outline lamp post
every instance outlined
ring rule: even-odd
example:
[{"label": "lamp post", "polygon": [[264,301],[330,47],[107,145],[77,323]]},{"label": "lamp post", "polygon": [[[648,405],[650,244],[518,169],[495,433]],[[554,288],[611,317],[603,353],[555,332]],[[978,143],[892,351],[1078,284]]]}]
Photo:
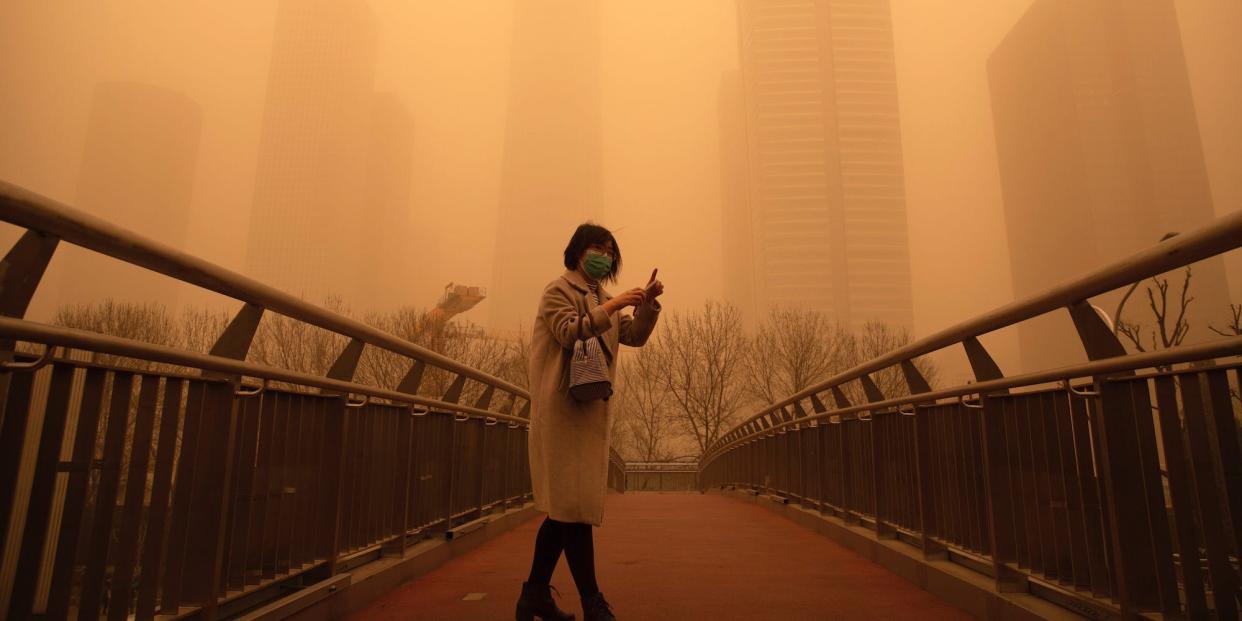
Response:
[{"label": "lamp post", "polygon": [[[1121,300],[1113,316],[1113,331],[1115,335],[1119,333],[1121,322],[1121,313],[1129,298],[1141,283],[1141,280],[1131,285],[1131,286]],[[1168,232],[1158,241],[1163,242],[1178,235],[1178,232]]]}]

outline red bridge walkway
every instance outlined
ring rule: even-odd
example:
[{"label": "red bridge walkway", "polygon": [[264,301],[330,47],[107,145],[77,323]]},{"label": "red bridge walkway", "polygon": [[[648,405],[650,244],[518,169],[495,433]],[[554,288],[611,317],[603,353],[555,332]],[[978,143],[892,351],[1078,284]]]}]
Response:
[{"label": "red bridge walkway", "polygon": [[[622,621],[770,619],[968,619],[966,613],[821,535],[754,504],[719,494],[677,493],[608,494],[604,524],[595,531],[597,575],[601,589]],[[353,616],[350,620],[433,620],[438,621],[512,619],[514,605],[529,569],[535,534],[544,514],[409,582]],[[582,618],[581,607],[568,567],[562,557],[551,583],[561,592],[560,606]]]}]

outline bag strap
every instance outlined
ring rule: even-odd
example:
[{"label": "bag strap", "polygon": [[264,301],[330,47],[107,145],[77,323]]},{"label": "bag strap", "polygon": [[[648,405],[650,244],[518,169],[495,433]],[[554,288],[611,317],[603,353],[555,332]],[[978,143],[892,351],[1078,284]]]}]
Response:
[{"label": "bag strap", "polygon": [[[613,359],[613,355],[606,343],[603,341],[601,336],[597,334],[594,338],[599,341],[600,346],[605,355],[606,358],[610,363]],[[589,322],[589,316],[590,300],[588,296],[590,294],[584,294],[584,301],[588,309],[588,313],[581,317],[585,317]],[[595,292],[598,300],[598,288]]]},{"label": "bag strap", "polygon": [[[601,348],[605,353],[606,358],[610,361],[613,359],[613,354],[607,345],[598,334],[594,337],[599,341]],[[588,313],[579,316],[579,325],[581,326],[584,319],[589,320],[589,312],[590,302],[588,296],[589,294],[583,294],[584,304],[588,309]],[[568,348],[567,356],[572,354],[573,348]],[[561,279],[569,283],[570,281],[562,275]],[[598,288],[596,294],[598,298]]]}]

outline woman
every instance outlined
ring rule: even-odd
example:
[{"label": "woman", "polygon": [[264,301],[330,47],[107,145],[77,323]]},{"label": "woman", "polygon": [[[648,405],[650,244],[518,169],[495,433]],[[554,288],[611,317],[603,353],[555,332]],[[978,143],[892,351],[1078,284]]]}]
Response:
[{"label": "woman", "polygon": [[[549,580],[563,550],[582,601],[585,621],[613,621],[615,617],[595,582],[592,526],[601,526],[606,489],[611,416],[605,399],[581,403],[567,395],[569,360],[576,341],[602,337],[611,378],[615,376],[618,345],[643,346],[654,327],[661,307],[656,299],[664,290],[654,271],[646,287],[630,289],[614,298],[600,286],[601,282],[614,282],[621,267],[621,255],[614,236],[604,227],[588,223],[577,227],[564,252],[565,273],[548,285],[543,292],[533,330],[529,363],[532,404],[528,440],[530,469],[536,509],[548,514],[538,531],[531,571],[517,605],[517,621],[528,621],[537,616],[547,621],[573,620],[574,616],[559,609],[552,598]],[[628,306],[636,307],[633,317],[620,312]]]}]

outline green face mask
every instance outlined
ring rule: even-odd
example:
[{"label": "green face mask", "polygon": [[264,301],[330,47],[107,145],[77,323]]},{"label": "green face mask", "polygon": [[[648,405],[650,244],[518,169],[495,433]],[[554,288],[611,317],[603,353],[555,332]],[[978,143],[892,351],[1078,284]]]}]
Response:
[{"label": "green face mask", "polygon": [[599,280],[610,273],[612,266],[612,258],[604,254],[592,251],[587,251],[583,264],[584,269],[587,274],[594,279]]}]

